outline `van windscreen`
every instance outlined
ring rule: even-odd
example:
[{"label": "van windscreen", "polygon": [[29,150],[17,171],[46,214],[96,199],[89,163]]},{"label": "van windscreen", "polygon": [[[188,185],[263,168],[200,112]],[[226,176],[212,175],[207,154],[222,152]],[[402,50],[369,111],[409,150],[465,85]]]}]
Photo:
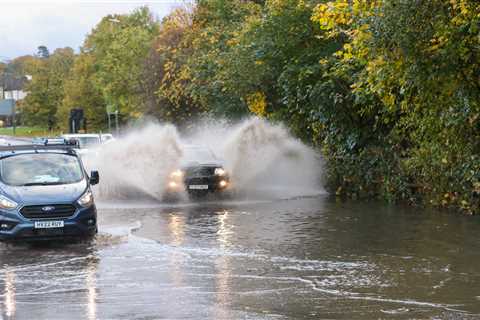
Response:
[{"label": "van windscreen", "polygon": [[16,186],[43,185],[55,185],[68,184],[78,182],[83,179],[83,172],[80,161],[77,156],[57,153],[29,153],[25,154],[20,154],[4,158],[0,160],[0,177],[5,184]]}]

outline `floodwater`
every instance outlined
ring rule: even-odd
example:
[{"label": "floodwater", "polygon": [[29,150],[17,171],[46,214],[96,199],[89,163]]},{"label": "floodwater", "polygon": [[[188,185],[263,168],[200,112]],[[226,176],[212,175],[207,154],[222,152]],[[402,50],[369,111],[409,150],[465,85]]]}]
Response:
[{"label": "floodwater", "polygon": [[480,219],[417,209],[373,203],[341,202],[327,195],[278,201],[227,201],[168,205],[126,202],[99,203],[100,233],[92,243],[56,243],[42,246],[0,245],[0,319],[480,319]]}]

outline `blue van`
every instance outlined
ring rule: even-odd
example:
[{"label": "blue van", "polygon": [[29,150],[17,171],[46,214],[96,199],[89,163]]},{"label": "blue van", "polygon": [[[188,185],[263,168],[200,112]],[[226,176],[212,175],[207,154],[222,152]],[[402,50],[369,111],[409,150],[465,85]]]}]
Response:
[{"label": "blue van", "polygon": [[30,239],[36,240],[77,237],[91,237],[97,233],[97,214],[91,187],[99,182],[99,174],[95,170],[88,176],[81,160],[74,148],[76,143],[61,139],[45,139],[41,144],[0,146],[0,240]]}]

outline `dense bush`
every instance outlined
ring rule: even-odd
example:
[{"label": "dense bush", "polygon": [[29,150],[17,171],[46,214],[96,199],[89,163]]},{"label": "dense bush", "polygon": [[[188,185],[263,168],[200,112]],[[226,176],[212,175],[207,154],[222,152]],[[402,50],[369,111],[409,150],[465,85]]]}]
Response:
[{"label": "dense bush", "polygon": [[[479,159],[479,76],[480,72],[479,47],[480,8],[476,1],[461,0],[443,1],[408,1],[402,0],[380,1],[348,1],[339,0],[318,5],[312,19],[320,24],[330,39],[343,39],[343,48],[335,54],[339,63],[332,68],[336,72],[346,69],[352,80],[350,86],[355,100],[361,97],[373,97],[377,102],[361,103],[357,113],[370,119],[373,130],[383,127],[363,146],[358,154],[352,153],[359,162],[359,175],[371,176],[373,181],[365,181],[366,187],[375,187],[371,182],[379,181],[377,194],[394,199],[421,199],[436,205],[461,208],[468,212],[478,211]],[[361,167],[368,162],[376,163],[373,171]],[[376,148],[382,156],[375,161]]]}]

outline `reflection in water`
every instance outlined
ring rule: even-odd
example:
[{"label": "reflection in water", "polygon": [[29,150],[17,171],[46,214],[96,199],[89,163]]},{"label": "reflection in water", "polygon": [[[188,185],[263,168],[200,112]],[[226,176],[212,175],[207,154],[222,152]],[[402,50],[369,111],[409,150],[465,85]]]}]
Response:
[{"label": "reflection in water", "polygon": [[4,298],[5,314],[7,318],[14,318],[16,310],[16,292],[15,283],[16,279],[15,272],[8,268],[5,272],[5,283]]},{"label": "reflection in water", "polygon": [[[52,243],[33,246],[20,244],[9,247],[0,247],[0,319],[4,320],[11,319],[59,319],[80,318],[74,313],[80,311],[83,319],[93,320],[98,318],[97,305],[97,276],[99,259],[97,256],[95,246],[87,246],[83,243]],[[62,308],[52,309],[52,306],[61,305]]]},{"label": "reflection in water", "polygon": [[86,275],[87,297],[87,305],[88,319],[93,320],[97,319],[97,307],[96,303],[97,295],[96,277],[97,267],[97,263],[96,259],[91,259],[88,263],[86,271]]},{"label": "reflection in water", "polygon": [[[216,300],[217,302],[215,310],[215,319],[224,319],[228,318],[227,305],[228,307],[228,298],[230,294],[229,280],[231,275],[231,269],[228,256],[224,255],[217,258],[215,262],[216,268]],[[218,241],[222,249],[227,249],[230,245],[230,238],[232,226],[230,225],[228,220],[229,216],[229,212],[226,210],[215,213],[219,221],[217,235],[218,233]]]},{"label": "reflection in water", "polygon": [[232,228],[228,223],[229,212],[227,210],[223,210],[225,211],[215,212],[218,217],[220,223],[219,225],[218,236],[218,240],[220,243],[222,248],[224,249],[230,246],[231,245],[230,240],[230,235],[233,233]]},{"label": "reflection in water", "polygon": [[170,218],[168,223],[168,227],[173,237],[173,244],[177,246],[181,245],[183,243],[184,239],[184,235],[185,229],[184,231],[185,224],[182,217],[178,213],[174,213],[170,215]]},{"label": "reflection in water", "polygon": [[[181,213],[172,213],[169,218],[168,223],[168,228],[170,231],[173,238],[172,242],[175,246],[179,246],[183,244],[184,240],[185,228],[185,221]],[[170,255],[170,263],[172,270],[171,274],[174,286],[178,288],[182,287],[184,282],[183,271],[181,267],[184,258],[179,252],[175,252]]]},{"label": "reflection in water", "polygon": [[[233,245],[231,237],[234,236],[233,225],[230,220],[230,211],[221,208],[217,208],[213,211],[207,211],[202,207],[194,207],[194,210],[188,210],[181,212],[173,212],[168,214],[167,225],[170,236],[169,241],[172,246],[189,248],[193,243],[189,243],[190,237],[196,232],[201,232],[195,235],[200,238],[207,237],[212,239],[220,251],[230,251]],[[231,291],[230,285],[231,277],[231,261],[229,255],[219,255],[212,260],[212,265],[215,269],[213,286],[212,290],[215,298],[215,302],[212,306],[212,311],[214,315],[213,319],[226,319],[233,318],[229,310]],[[172,284],[177,288],[181,288],[187,285],[185,275],[188,271],[185,269],[188,264],[188,259],[184,252],[175,250],[169,254],[169,262],[170,268],[169,273],[172,280]]]}]

